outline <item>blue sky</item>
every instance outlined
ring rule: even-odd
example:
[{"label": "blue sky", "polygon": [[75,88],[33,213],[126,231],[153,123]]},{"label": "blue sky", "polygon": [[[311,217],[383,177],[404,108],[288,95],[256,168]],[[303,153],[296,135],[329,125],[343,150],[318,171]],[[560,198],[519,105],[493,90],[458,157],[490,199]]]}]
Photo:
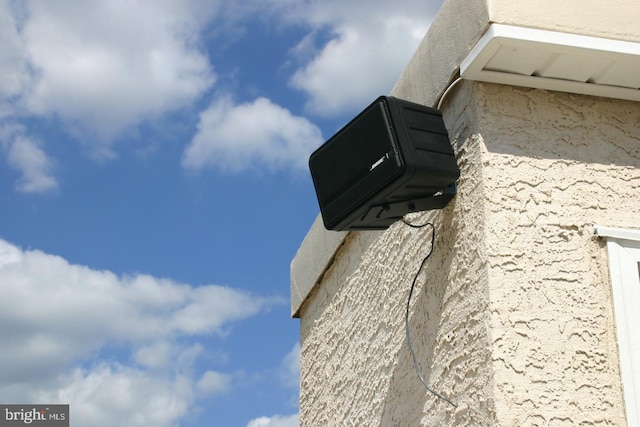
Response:
[{"label": "blue sky", "polygon": [[195,426],[286,427],[298,424],[299,323],[289,315],[289,263],[319,210],[306,164],[309,153],[376,97],[389,92],[426,31],[441,2],[420,0],[384,1],[329,0],[163,1],[0,1],[0,339],[0,403],[70,403],[72,425],[85,427],[138,426]]}]

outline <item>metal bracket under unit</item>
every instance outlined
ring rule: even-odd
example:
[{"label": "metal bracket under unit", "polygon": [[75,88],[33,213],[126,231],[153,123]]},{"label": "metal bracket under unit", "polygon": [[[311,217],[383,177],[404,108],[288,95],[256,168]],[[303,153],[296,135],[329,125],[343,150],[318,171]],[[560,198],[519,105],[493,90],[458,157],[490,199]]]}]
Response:
[{"label": "metal bracket under unit", "polygon": [[455,182],[447,187],[442,191],[431,196],[392,203],[387,203],[371,207],[363,219],[366,220],[400,219],[407,213],[438,209],[442,209],[450,202],[457,192],[457,186]]}]

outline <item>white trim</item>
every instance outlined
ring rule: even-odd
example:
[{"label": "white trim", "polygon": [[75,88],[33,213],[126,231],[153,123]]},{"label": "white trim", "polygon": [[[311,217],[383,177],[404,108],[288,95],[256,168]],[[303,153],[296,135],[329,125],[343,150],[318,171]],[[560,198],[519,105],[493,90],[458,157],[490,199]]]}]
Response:
[{"label": "white trim", "polygon": [[635,240],[640,241],[640,230],[628,229],[611,227],[596,225],[594,228],[595,234],[600,237],[610,237],[620,239],[631,240]]},{"label": "white trim", "polygon": [[626,410],[627,425],[632,426],[640,425],[640,338],[637,327],[640,323],[640,273],[639,269],[640,261],[640,231],[635,230],[596,226],[595,231],[598,236],[606,237],[610,268],[614,310],[620,359],[620,366]]},{"label": "white trim", "polygon": [[499,24],[492,24],[463,61],[460,66],[461,77],[465,79],[575,93],[630,100],[640,101],[640,75],[637,71],[640,67],[640,43]]}]

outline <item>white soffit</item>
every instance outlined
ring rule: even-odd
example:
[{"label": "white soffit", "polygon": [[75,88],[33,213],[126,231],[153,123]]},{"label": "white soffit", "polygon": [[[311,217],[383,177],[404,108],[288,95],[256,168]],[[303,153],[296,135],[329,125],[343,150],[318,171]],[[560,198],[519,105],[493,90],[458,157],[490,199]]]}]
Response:
[{"label": "white soffit", "polygon": [[629,100],[640,101],[640,43],[498,24],[492,24],[461,64],[460,69],[461,77],[465,79],[576,93]]}]

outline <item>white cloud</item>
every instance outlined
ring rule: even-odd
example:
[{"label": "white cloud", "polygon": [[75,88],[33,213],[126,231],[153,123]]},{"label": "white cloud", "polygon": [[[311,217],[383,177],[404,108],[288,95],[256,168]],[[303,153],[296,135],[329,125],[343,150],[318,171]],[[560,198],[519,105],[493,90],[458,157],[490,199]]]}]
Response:
[{"label": "white cloud", "polygon": [[23,114],[33,114],[48,117],[60,117],[82,135],[98,152],[109,153],[109,142],[124,129],[139,122],[180,108],[192,102],[213,84],[215,77],[207,57],[197,43],[199,33],[215,10],[215,4],[197,0],[176,2],[170,1],[86,1],[60,0],[55,2],[32,1],[25,7],[24,16],[4,2],[0,8],[0,38],[8,47],[0,56],[0,65],[11,64],[0,73],[0,97],[15,97],[14,109],[21,109]]},{"label": "white cloud", "polygon": [[232,377],[230,375],[210,370],[206,371],[198,381],[196,385],[198,391],[205,395],[212,395],[217,394],[222,392],[228,388],[231,382]]},{"label": "white cloud", "polygon": [[285,384],[292,387],[299,387],[300,375],[300,358],[301,352],[300,344],[301,343],[297,342],[290,351],[285,357],[282,364],[282,376]]},{"label": "white cloud", "polygon": [[69,374],[61,376],[59,390],[36,393],[33,398],[40,402],[62,402],[69,403],[72,410],[73,424],[78,425],[96,427],[109,427],[117,425],[124,425],[134,427],[166,427],[175,426],[177,421],[186,414],[193,399],[190,380],[184,377],[165,378],[156,376],[148,372],[118,364],[102,363],[90,370],[77,368]]},{"label": "white cloud", "polygon": [[299,418],[298,414],[292,414],[294,415],[284,416],[277,415],[270,417],[260,417],[250,421],[247,425],[247,427],[299,427]]},{"label": "white cloud", "polygon": [[13,141],[9,146],[7,155],[9,164],[20,171],[22,176],[16,185],[19,191],[31,193],[43,192],[58,188],[58,183],[52,174],[52,171],[54,162],[34,141],[24,136],[20,136]]},{"label": "white cloud", "polygon": [[139,365],[147,368],[156,369],[167,368],[174,359],[175,355],[175,350],[171,342],[164,340],[160,340],[147,345],[142,345],[137,348],[133,356],[133,360]]},{"label": "white cloud", "polygon": [[[20,357],[21,351],[29,352],[31,358],[40,353],[43,359],[53,355],[58,363],[95,350],[107,340],[128,342],[184,335],[223,333],[222,327],[228,322],[254,315],[270,302],[238,290],[216,285],[194,287],[144,275],[120,277],[106,271],[95,271],[83,266],[71,265],[62,258],[36,251],[20,252],[19,260],[5,265],[0,270],[0,281],[3,285],[3,298],[0,302],[0,319],[12,320],[13,326],[11,334],[16,341],[13,353],[0,355],[0,359]],[[22,331],[28,332],[33,324],[44,326],[38,335],[18,335]],[[8,252],[9,243],[1,242],[0,253]],[[72,348],[67,349],[64,343],[54,338],[64,338],[67,344],[71,341]],[[4,368],[8,363],[0,363],[0,378]],[[35,304],[36,299],[42,299],[47,304]]]},{"label": "white cloud", "polygon": [[[0,281],[2,293],[0,300],[0,341],[6,351],[0,352],[0,400],[43,401],[69,403],[74,407],[74,422],[84,426],[143,425],[170,426],[187,411],[197,398],[216,395],[231,387],[232,375],[209,370],[198,372],[197,363],[206,350],[195,338],[226,333],[230,322],[252,316],[271,305],[281,303],[280,299],[259,297],[236,289],[214,285],[196,287],[146,275],[122,277],[109,272],[71,264],[60,257],[33,250],[23,250],[0,238]],[[130,359],[120,357],[117,362],[104,362],[101,355],[104,349],[117,348],[130,353]]]},{"label": "white cloud", "polygon": [[[9,2],[3,1],[0,4],[0,45],[3,47],[0,50],[0,102],[5,98],[9,98],[21,94],[27,86],[30,80],[30,76],[26,51],[17,29],[17,23],[12,13]],[[4,115],[0,110],[0,118]]]},{"label": "white cloud", "polygon": [[306,168],[308,157],[312,150],[323,142],[321,132],[318,127],[303,117],[293,115],[290,111],[264,98],[259,98],[250,103],[236,104],[228,97],[222,97],[211,104],[200,116],[197,133],[183,154],[182,164],[185,168],[197,170],[208,166],[212,166],[231,171],[240,171],[264,166],[270,170],[284,169],[302,170]]},{"label": "white cloud", "polygon": [[393,86],[417,45],[419,38],[412,36],[408,22],[390,20],[380,24],[380,29],[343,25],[335,30],[336,34],[312,60],[294,74],[291,80],[292,86],[305,92],[309,97],[306,107],[312,112],[319,115],[332,116],[363,108],[378,95],[387,94]]},{"label": "white cloud", "polygon": [[311,0],[294,4],[287,0],[272,0],[269,4],[291,22],[306,22],[314,31],[310,34],[323,30],[330,36],[318,49],[306,37],[294,51],[316,49],[309,60],[294,73],[290,82],[293,87],[306,93],[308,97],[307,107],[310,112],[325,116],[335,116],[361,109],[378,96],[389,92],[420,42],[442,2],[427,2],[420,0],[409,0],[401,2],[391,2],[384,0],[369,1],[365,4],[358,0]]},{"label": "white cloud", "polygon": [[[199,0],[88,1],[59,0],[55,2],[30,1],[25,3],[0,2],[0,118],[33,116],[62,118],[72,133],[90,147],[95,157],[108,158],[115,156],[112,140],[132,126],[191,105],[212,87],[217,78],[203,45],[203,30],[214,21],[224,34],[235,31],[251,18],[268,16],[288,25],[305,26],[310,30],[292,50],[302,62],[290,78],[290,86],[307,94],[306,110],[322,116],[336,116],[360,109],[377,96],[389,91],[421,39],[440,3],[408,0],[401,3],[376,0],[364,4],[358,0],[270,0],[247,2],[239,5]],[[323,140],[315,125],[262,97],[252,102],[238,105],[227,99],[215,101],[201,116],[199,129],[184,154],[182,163],[186,168],[198,169],[211,165],[238,171],[257,165],[274,170],[283,168],[306,169],[307,155]],[[40,186],[53,185],[51,180],[40,179]],[[225,25],[225,19],[234,21],[235,26]]]},{"label": "white cloud", "polygon": [[51,157],[46,154],[39,143],[25,134],[25,130],[22,126],[8,124],[0,127],[0,145],[4,150],[9,165],[18,171],[21,175],[16,184],[16,190],[27,193],[40,193],[58,189],[58,183],[53,174],[55,162]]}]

